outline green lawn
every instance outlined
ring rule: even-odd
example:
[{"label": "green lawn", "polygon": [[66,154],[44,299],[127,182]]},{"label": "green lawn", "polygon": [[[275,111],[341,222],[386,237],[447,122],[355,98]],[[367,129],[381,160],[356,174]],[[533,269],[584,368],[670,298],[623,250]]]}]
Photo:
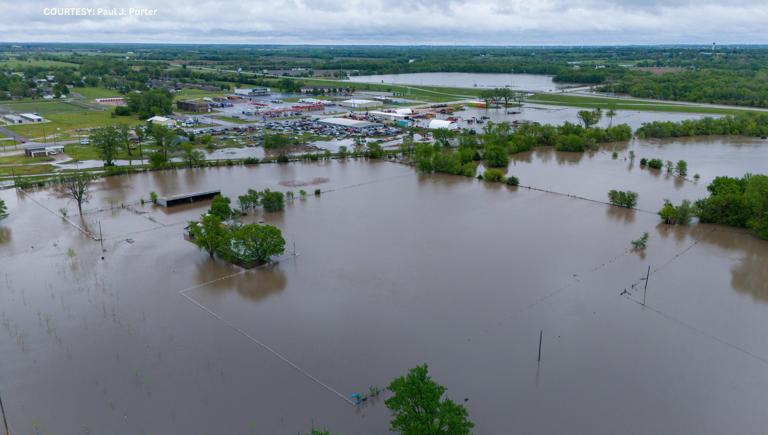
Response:
[{"label": "green lawn", "polygon": [[651,102],[619,98],[581,96],[577,95],[551,94],[536,94],[526,99],[526,102],[560,106],[589,108],[590,109],[599,108],[604,110],[608,109],[613,105],[619,110],[658,111],[713,114],[733,114],[747,112],[752,112],[752,110],[746,109],[736,109],[705,107],[700,107],[669,102]]},{"label": "green lawn", "polygon": [[8,167],[0,166],[0,176],[27,175],[34,175],[45,174],[49,173],[54,172],[54,166],[49,164],[43,165],[28,165],[12,166]]},{"label": "green lawn", "polygon": [[58,61],[48,60],[41,60],[21,61],[14,59],[9,60],[0,62],[0,68],[7,68],[13,70],[17,69],[21,67],[41,67],[45,68],[64,67],[71,67],[78,68],[79,65],[74,63]]},{"label": "green lawn", "polygon": [[103,87],[79,87],[75,88],[72,88],[71,91],[76,92],[82,95],[87,99],[106,98],[118,97],[122,97],[124,96],[117,91],[112,89],[108,89]]},{"label": "green lawn", "polygon": [[0,165],[19,164],[26,164],[33,163],[46,162],[56,160],[51,157],[28,157],[22,153],[17,155],[13,155],[0,157]]},{"label": "green lawn", "polygon": [[[73,131],[78,128],[84,129],[108,126],[115,126],[123,124],[131,126],[145,123],[138,119],[137,115],[111,117],[112,111],[93,111],[91,112],[80,112],[53,114],[46,116],[51,122],[36,124],[32,124],[9,126],[7,128],[27,138],[41,138],[45,135],[49,136],[57,132],[56,128],[60,128],[59,134],[61,139],[77,134]],[[80,132],[79,134],[87,135],[87,132]]]},{"label": "green lawn", "polygon": [[40,100],[36,101],[16,102],[10,102],[0,103],[0,110],[18,113],[37,113],[43,116],[50,114],[92,111],[93,109],[73,103],[60,101]]}]

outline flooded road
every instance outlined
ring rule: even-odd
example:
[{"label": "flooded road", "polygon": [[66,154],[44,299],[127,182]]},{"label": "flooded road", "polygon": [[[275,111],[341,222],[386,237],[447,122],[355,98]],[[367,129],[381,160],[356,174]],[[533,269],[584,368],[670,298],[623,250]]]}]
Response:
[{"label": "flooded road", "polygon": [[[344,397],[384,385],[418,364],[429,362],[432,378],[448,388],[448,396],[466,405],[478,434],[506,433],[510,420],[521,433],[760,433],[768,424],[763,405],[768,399],[768,344],[764,332],[768,310],[768,243],[735,229],[708,225],[666,227],[655,214],[664,199],[705,197],[707,181],[717,175],[759,171],[768,154],[764,141],[735,138],[711,138],[680,141],[637,141],[615,146],[621,158],[612,160],[610,146],[591,154],[560,153],[546,149],[514,156],[510,169],[524,184],[587,198],[594,201],[452,176],[418,174],[410,167],[378,161],[334,161],[162,171],[99,180],[81,221],[73,204],[51,188],[23,193],[0,191],[12,215],[0,225],[0,390],[13,433],[134,433],[306,433],[312,426],[340,434],[388,434],[388,413],[381,398],[355,408]],[[297,190],[304,185],[323,189],[323,195],[288,202],[285,212],[248,216],[282,228],[288,251],[276,264],[247,271],[210,258],[182,237],[184,225],[208,208],[204,202],[170,210],[138,202],[152,191],[162,195],[219,188],[233,198],[249,189]],[[678,181],[637,167],[642,156],[688,160],[690,173],[701,172],[700,182]],[[611,188],[639,191],[641,211],[623,210],[600,203]],[[639,253],[628,248],[644,231],[650,234],[647,251]],[[103,230],[105,251],[74,224],[93,235]],[[638,154],[634,167],[623,158],[631,148]],[[538,337],[543,329],[542,362],[537,364]],[[644,306],[644,277],[650,264],[651,272]],[[62,218],[58,209],[67,208],[71,224]]]}]

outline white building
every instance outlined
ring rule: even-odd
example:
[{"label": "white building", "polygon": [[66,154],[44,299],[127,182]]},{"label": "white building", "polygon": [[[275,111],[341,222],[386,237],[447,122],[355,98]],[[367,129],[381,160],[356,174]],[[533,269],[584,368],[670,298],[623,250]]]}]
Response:
[{"label": "white building", "polygon": [[23,113],[19,115],[22,118],[26,121],[34,123],[38,123],[46,121],[43,117],[37,115],[32,113]]},{"label": "white building", "polygon": [[238,88],[234,90],[235,95],[244,96],[264,96],[270,94],[270,88]]},{"label": "white building", "polygon": [[2,120],[7,122],[11,124],[22,124],[25,120],[20,117],[16,115],[15,115],[7,114],[9,115],[4,115],[2,116]]},{"label": "white building", "polygon": [[383,105],[383,102],[379,101],[360,99],[351,99],[340,102],[340,105],[344,107],[357,108],[361,108],[378,107]]},{"label": "white building", "polygon": [[432,119],[428,125],[428,129],[436,130],[437,129],[444,129],[453,130],[459,127],[455,121],[442,120],[436,119]]},{"label": "white building", "polygon": [[362,120],[357,120],[348,118],[332,117],[321,119],[317,122],[327,126],[347,128],[360,131],[362,130],[380,127],[383,125],[379,123],[374,123]]},{"label": "white building", "polygon": [[178,123],[174,120],[166,117],[159,116],[155,116],[146,120],[148,124],[158,125],[162,125],[168,127],[176,127]]}]

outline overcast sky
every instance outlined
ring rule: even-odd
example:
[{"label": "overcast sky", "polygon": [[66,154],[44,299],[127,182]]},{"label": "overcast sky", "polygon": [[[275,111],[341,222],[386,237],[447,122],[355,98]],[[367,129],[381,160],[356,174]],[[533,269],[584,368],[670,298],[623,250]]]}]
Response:
[{"label": "overcast sky", "polygon": [[[392,0],[257,0],[233,1],[156,0],[0,0],[0,42],[92,42],[310,44],[364,44],[533,45],[704,44],[768,44],[768,8],[765,0]],[[124,8],[125,16],[67,16],[49,15],[49,8],[93,8],[96,15],[98,8]],[[129,16],[130,8],[156,10],[156,16]]]}]

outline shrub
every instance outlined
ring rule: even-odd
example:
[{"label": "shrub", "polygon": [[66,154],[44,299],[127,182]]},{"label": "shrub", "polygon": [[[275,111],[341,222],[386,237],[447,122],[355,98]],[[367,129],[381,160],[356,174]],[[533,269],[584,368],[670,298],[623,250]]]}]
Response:
[{"label": "shrub", "polygon": [[505,148],[498,146],[488,146],[485,151],[484,156],[487,162],[488,166],[493,168],[498,167],[506,167],[509,163],[509,157]]},{"label": "shrub", "polygon": [[314,195],[316,196],[320,196],[321,194],[321,188],[320,190],[319,188],[314,190]]},{"label": "shrub", "polygon": [[618,152],[614,151],[613,150],[612,157],[613,159],[617,159],[618,157]]},{"label": "shrub", "polygon": [[283,192],[271,191],[267,188],[262,194],[261,202],[263,206],[265,211],[269,212],[273,212],[280,211],[284,209],[284,197]]},{"label": "shrub", "polygon": [[643,166],[647,166],[648,162],[648,159],[644,158],[641,158],[640,161],[640,165]]},{"label": "shrub", "polygon": [[150,191],[150,200],[151,202],[156,204],[158,200],[158,195],[156,192],[152,191],[151,193]]},{"label": "shrub", "polygon": [[660,169],[662,168],[664,164],[663,164],[662,160],[658,159],[650,159],[648,162],[648,166],[655,169]]},{"label": "shrub", "polygon": [[624,191],[610,190],[608,194],[609,200],[611,204],[623,207],[630,208],[634,207],[637,203],[638,194],[634,192],[630,191]]},{"label": "shrub", "polygon": [[507,185],[518,186],[519,184],[519,180],[517,177],[513,176],[509,176],[505,181]]},{"label": "shrub", "polygon": [[497,169],[489,169],[491,170],[486,170],[483,175],[483,176],[486,181],[493,182],[500,182],[504,180],[504,175],[502,171]]},{"label": "shrub", "polygon": [[645,249],[647,244],[647,241],[649,236],[647,232],[645,232],[640,238],[631,242],[633,245],[635,249]]},{"label": "shrub", "polygon": [[675,173],[676,171],[678,175],[683,176],[683,177],[687,175],[687,162],[683,160],[679,160],[675,168]]},{"label": "shrub", "polygon": [[467,177],[474,177],[477,171],[477,163],[471,161],[466,163],[462,166],[462,175],[466,176]]}]

